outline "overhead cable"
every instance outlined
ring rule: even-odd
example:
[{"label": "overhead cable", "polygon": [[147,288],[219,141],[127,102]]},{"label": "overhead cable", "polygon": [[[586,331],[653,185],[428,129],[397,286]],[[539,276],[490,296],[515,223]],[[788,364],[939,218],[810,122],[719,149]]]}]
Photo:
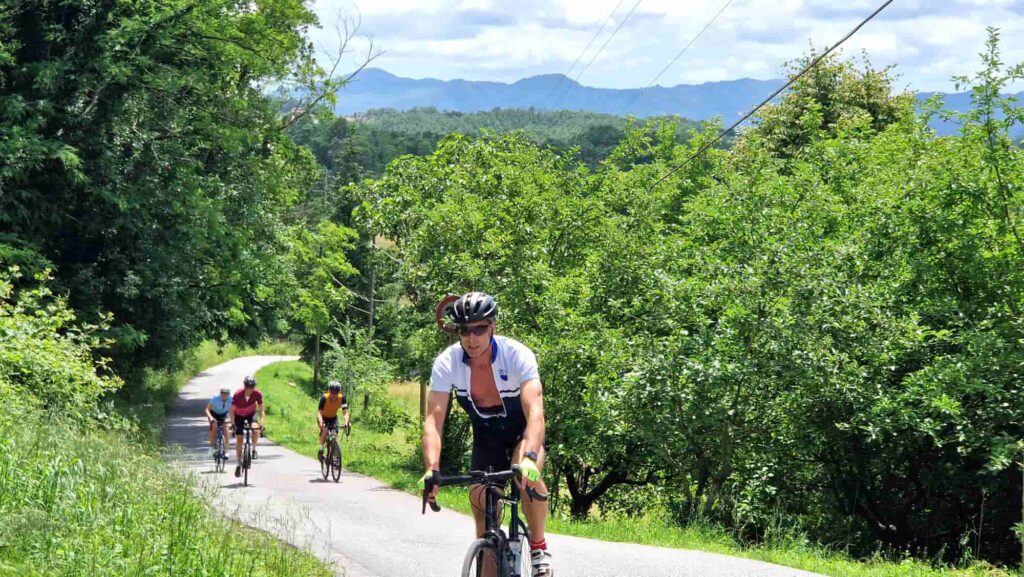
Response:
[{"label": "overhead cable", "polygon": [[732,4],[734,0],[728,0],[706,25],[696,34],[655,77],[649,84],[645,87],[629,102],[618,111],[615,115],[620,115],[627,110],[641,98],[645,92],[655,84],[688,50],[703,34],[706,30],[712,26],[726,9]]},{"label": "overhead cable", "polygon": [[671,169],[648,188],[648,193],[673,174],[677,172],[718,142],[727,134],[732,131],[785,90],[851,37],[865,25],[873,19],[895,0],[888,0],[863,20],[835,44],[816,57],[797,74],[789,79],[785,84],[775,91],[754,108],[729,127],[718,134],[714,139],[700,147],[697,151],[683,162]]}]

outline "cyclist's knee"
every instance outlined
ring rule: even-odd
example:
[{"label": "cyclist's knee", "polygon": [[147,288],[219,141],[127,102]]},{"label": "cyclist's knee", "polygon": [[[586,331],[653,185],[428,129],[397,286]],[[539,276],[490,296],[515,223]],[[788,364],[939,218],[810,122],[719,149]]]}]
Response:
[{"label": "cyclist's knee", "polygon": [[482,485],[475,485],[471,487],[469,495],[470,502],[475,515],[483,515],[486,505],[486,488]]}]

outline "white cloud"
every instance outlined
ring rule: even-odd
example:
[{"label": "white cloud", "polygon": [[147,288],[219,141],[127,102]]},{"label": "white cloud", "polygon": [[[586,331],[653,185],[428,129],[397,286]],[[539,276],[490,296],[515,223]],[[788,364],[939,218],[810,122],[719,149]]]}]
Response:
[{"label": "white cloud", "polygon": [[[531,75],[565,72],[617,4],[619,10],[575,70],[579,71],[635,4],[635,0],[545,0],[496,1],[492,0],[376,0],[359,4],[364,32],[370,33],[386,54],[374,64],[396,74],[415,77],[462,78],[511,82]],[[876,66],[896,64],[905,81],[915,88],[925,90],[952,90],[949,76],[975,71],[988,26],[997,25],[1003,30],[1004,61],[1011,63],[1024,61],[1024,9],[1012,0],[900,0],[843,45],[848,56],[866,50]],[[736,0],[661,80],[658,84],[693,83],[742,77],[771,78],[784,74],[784,63],[804,56],[813,45],[818,51],[835,42],[878,5],[878,0]],[[727,0],[645,0],[579,81],[592,86],[629,87],[645,86],[665,65],[715,15]],[[353,10],[352,0],[320,0],[315,7],[327,24],[337,8]],[[328,37],[323,31],[315,36],[322,40]]]}]

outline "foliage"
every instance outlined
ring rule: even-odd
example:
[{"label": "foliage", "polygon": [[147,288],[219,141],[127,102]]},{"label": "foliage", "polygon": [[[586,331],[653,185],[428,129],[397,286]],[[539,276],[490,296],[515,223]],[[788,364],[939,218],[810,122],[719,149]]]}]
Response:
[{"label": "foliage", "polygon": [[104,325],[80,325],[64,299],[53,294],[47,284],[48,277],[39,276],[35,287],[15,291],[12,284],[20,276],[16,268],[9,272],[0,274],[0,378],[6,385],[0,392],[1,399],[21,398],[31,400],[32,404],[70,421],[98,416],[98,401],[103,395],[120,387],[122,381],[109,373],[105,359],[94,352],[103,342],[97,335]]},{"label": "foliage", "polygon": [[1003,68],[993,31],[981,74],[972,78],[974,109],[957,117],[964,127],[957,137],[938,137],[915,111],[911,96],[893,93],[890,73],[828,59],[738,138],[732,151],[713,150],[656,185],[668,168],[688,158],[714,131],[707,130],[679,145],[671,123],[633,128],[595,172],[573,157],[538,147],[522,134],[447,137],[430,156],[398,158],[380,179],[353,187],[359,227],[392,241],[405,300],[423,328],[412,334],[414,364],[425,367],[444,343],[432,325],[433,305],[442,295],[482,289],[498,296],[500,328],[536,350],[545,383],[551,483],[569,493],[569,513],[584,518],[601,501],[643,515],[644,506],[623,500],[619,488],[656,485],[668,496],[650,501],[682,523],[721,522],[742,539],[765,540],[781,527],[796,526],[818,542],[841,543],[857,555],[899,551],[932,559],[1018,561],[1020,549],[1012,528],[1019,521],[1020,477],[1008,465],[1024,433],[1020,387],[1024,362],[1022,250],[1018,219],[1024,208],[1024,157],[1007,134],[1024,116],[1000,89],[1021,76],[1021,67]]},{"label": "foliage", "polygon": [[230,0],[170,1],[156,3],[46,0],[39,2],[17,2],[0,10],[0,227],[0,255],[15,262],[52,263],[57,287],[80,317],[93,323],[107,313],[114,314],[106,335],[115,341],[109,352],[119,370],[172,363],[177,355],[209,337],[255,339],[277,329],[283,296],[274,291],[289,277],[277,255],[283,251],[281,215],[316,175],[314,160],[286,136],[276,105],[264,95],[267,87],[317,76],[312,50],[303,33],[316,19],[299,0],[263,0],[241,3]]}]

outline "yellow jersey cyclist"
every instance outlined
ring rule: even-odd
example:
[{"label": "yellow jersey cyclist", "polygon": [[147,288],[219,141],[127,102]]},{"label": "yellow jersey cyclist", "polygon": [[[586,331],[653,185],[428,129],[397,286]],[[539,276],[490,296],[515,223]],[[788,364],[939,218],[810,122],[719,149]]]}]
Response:
[{"label": "yellow jersey cyclist", "polygon": [[[548,493],[540,472],[544,462],[545,423],[542,389],[536,355],[520,342],[495,334],[497,305],[491,296],[477,291],[460,296],[451,309],[451,317],[458,329],[459,341],[438,355],[433,365],[427,415],[423,431],[423,455],[426,473],[421,480],[423,486],[440,464],[441,438],[450,392],[454,390],[458,402],[471,419],[473,434],[471,470],[506,471],[515,463],[520,466],[525,486]],[[543,501],[526,499],[521,502],[529,527],[533,577],[552,577],[553,571],[545,537],[546,505]],[[485,489],[480,485],[470,488],[470,499],[479,538],[484,532]],[[433,499],[437,490],[436,485],[428,498]]]},{"label": "yellow jersey cyclist", "polygon": [[317,420],[320,431],[319,436],[318,460],[322,460],[329,428],[337,430],[337,417],[339,410],[343,413],[345,427],[350,426],[350,415],[346,397],[341,391],[341,384],[336,381],[331,381],[328,386],[328,391],[320,398],[318,407]]},{"label": "yellow jersey cyclist", "polygon": [[[209,433],[209,442],[211,449],[211,456],[216,456],[216,438],[218,426],[229,426],[226,422],[230,409],[232,400],[230,388],[222,387],[217,395],[213,397],[209,400],[205,409],[205,414],[208,420],[210,428]],[[225,441],[224,450],[228,451],[230,435],[225,430]]]}]

